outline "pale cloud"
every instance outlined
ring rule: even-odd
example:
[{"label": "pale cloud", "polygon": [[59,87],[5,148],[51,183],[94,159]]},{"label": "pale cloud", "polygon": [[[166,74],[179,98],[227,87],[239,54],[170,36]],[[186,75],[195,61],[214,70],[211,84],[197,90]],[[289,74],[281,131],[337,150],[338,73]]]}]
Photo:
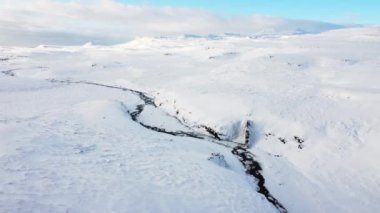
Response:
[{"label": "pale cloud", "polygon": [[291,20],[259,15],[224,17],[213,14],[204,10],[172,7],[135,6],[118,3],[111,0],[87,1],[73,1],[65,3],[51,0],[36,0],[32,1],[18,0],[0,0],[0,45],[36,45],[41,43],[50,44],[80,44],[91,40],[103,44],[124,42],[134,37],[141,36],[174,36],[184,34],[203,34],[240,33],[246,34],[269,33],[318,32],[336,28],[341,26],[326,23],[307,21]]}]

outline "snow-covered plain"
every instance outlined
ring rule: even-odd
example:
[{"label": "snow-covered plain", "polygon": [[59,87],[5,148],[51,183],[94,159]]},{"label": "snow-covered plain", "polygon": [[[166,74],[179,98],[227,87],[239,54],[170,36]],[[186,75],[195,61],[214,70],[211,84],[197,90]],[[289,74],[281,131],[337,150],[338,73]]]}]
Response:
[{"label": "snow-covered plain", "polygon": [[[369,27],[336,30],[314,35],[263,36],[247,37],[234,35],[205,37],[185,36],[174,38],[140,38],[125,44],[113,46],[96,46],[89,44],[82,46],[39,46],[35,48],[0,47],[0,212],[279,212],[263,195],[258,193],[255,178],[246,174],[243,165],[231,152],[232,145],[219,145],[201,126],[206,125],[216,131],[223,140],[239,142],[243,141],[241,129],[247,119],[253,123],[250,150],[262,167],[267,189],[289,212],[377,212],[380,208],[380,166],[378,162],[380,130],[380,28]],[[177,136],[158,132],[145,127],[137,122],[174,132],[195,132],[205,135],[206,139]],[[154,99],[154,104],[147,104],[135,120],[131,114],[144,102],[135,89]],[[213,153],[223,154],[225,161],[209,160]]]}]

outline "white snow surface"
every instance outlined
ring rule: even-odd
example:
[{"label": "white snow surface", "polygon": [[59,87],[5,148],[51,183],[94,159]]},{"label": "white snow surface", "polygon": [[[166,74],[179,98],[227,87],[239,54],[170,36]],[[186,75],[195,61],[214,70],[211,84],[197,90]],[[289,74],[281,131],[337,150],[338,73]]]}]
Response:
[{"label": "white snow surface", "polygon": [[[243,121],[250,120],[254,125],[254,142],[250,150],[261,164],[268,191],[291,212],[377,212],[380,208],[380,166],[378,159],[380,148],[380,27],[367,27],[336,30],[319,34],[267,37],[222,36],[217,39],[199,37],[159,38],[140,38],[125,44],[113,46],[39,46],[35,48],[0,47],[0,212],[277,212],[276,208],[257,192],[254,178],[245,174],[243,166],[228,148],[206,140],[168,135],[150,130],[133,121],[128,113],[142,101],[129,91],[82,83],[53,83],[50,79],[92,82],[142,91],[154,98],[158,109],[147,105],[139,120],[161,128],[186,131],[192,128],[201,131],[197,125],[204,124],[229,137],[236,135]],[[208,160],[212,152],[224,155],[228,167],[224,167]],[[301,144],[296,142],[295,136],[305,141]],[[185,125],[171,117],[176,115]]]}]

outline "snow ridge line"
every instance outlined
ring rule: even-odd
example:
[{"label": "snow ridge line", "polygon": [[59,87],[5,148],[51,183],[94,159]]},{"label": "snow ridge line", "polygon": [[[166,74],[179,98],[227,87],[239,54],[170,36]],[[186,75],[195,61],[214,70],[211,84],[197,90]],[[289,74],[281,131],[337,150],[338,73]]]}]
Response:
[{"label": "snow ridge line", "polygon": [[[219,137],[220,133],[205,125],[199,125],[199,127],[204,128],[211,136],[196,132],[174,131],[169,131],[163,128],[149,125],[138,120],[139,115],[144,111],[145,106],[150,105],[158,108],[154,101],[154,98],[148,96],[146,93],[139,91],[119,86],[114,86],[93,82],[83,81],[59,80],[53,79],[46,79],[53,83],[80,84],[84,84],[98,86],[115,89],[119,89],[123,91],[128,91],[139,96],[139,97],[144,103],[136,106],[135,111],[130,112],[122,101],[121,104],[125,111],[131,118],[135,122],[148,129],[157,132],[177,136],[194,138],[204,140],[224,146],[228,148],[232,148],[232,154],[234,154],[242,164],[246,170],[247,174],[254,177],[257,182],[257,192],[265,196],[265,197],[274,207],[278,209],[280,213],[288,213],[287,209],[275,198],[270,193],[265,184],[265,179],[261,172],[262,168],[259,162],[254,159],[254,154],[248,151],[250,134],[248,128],[252,125],[248,120],[246,124],[245,144],[238,143],[238,142],[223,140]],[[167,114],[178,121],[181,121],[175,116]]]}]

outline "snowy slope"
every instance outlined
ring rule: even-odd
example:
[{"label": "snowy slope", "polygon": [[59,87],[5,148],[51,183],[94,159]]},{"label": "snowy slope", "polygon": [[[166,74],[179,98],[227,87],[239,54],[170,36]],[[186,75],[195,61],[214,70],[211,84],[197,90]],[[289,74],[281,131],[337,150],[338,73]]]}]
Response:
[{"label": "snowy slope", "polygon": [[[5,212],[110,212],[275,212],[280,211],[262,194],[258,193],[258,179],[246,174],[243,165],[231,151],[237,144],[231,142],[243,143],[242,130],[246,120],[253,122],[250,151],[261,165],[266,188],[289,212],[376,212],[380,207],[380,168],[376,158],[380,150],[377,140],[380,135],[380,27],[335,30],[321,34],[266,37],[221,36],[217,37],[141,38],[122,45],[110,46],[39,46],[35,48],[0,47],[0,211]],[[212,153],[222,153],[228,165],[208,160]]]}]

